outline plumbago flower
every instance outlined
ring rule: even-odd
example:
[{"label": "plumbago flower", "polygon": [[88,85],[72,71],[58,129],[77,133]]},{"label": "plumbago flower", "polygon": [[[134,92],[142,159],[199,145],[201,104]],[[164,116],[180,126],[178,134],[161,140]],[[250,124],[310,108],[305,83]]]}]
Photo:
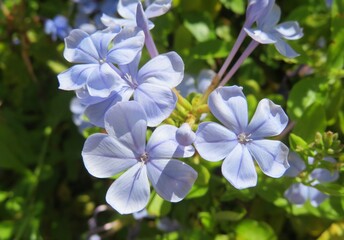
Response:
[{"label": "plumbago flower", "polygon": [[56,42],[57,38],[62,40],[66,37],[67,37],[69,33],[71,30],[71,28],[68,23],[68,19],[65,17],[61,15],[57,15],[52,19],[47,19],[45,22],[44,26],[44,30],[46,34],[51,35],[52,40]]},{"label": "plumbago flower", "polygon": [[200,124],[196,134],[196,139],[194,143],[196,149],[203,159],[210,161],[217,161],[225,159],[222,165],[222,173],[227,180],[235,187],[239,189],[255,186],[257,183],[257,175],[253,160],[254,158],[263,172],[268,176],[276,178],[281,177],[289,166],[287,159],[289,148],[279,141],[263,139],[266,137],[275,136],[281,133],[288,123],[288,118],[281,107],[266,99],[261,100],[252,119],[248,125],[248,117],[247,102],[241,87],[235,86],[229,87],[221,87],[215,90],[209,96],[208,105],[213,115],[225,126],[212,122],[204,122]]},{"label": "plumbago flower", "polygon": [[268,13],[260,16],[257,20],[257,28],[244,28],[247,34],[254,40],[262,44],[274,44],[277,50],[283,55],[289,58],[296,57],[300,55],[294,51],[283,39],[294,40],[300,39],[303,36],[302,29],[296,21],[289,21],[276,25],[280,19],[281,13],[280,9],[275,3]]},{"label": "plumbago flower", "polygon": [[63,72],[58,75],[59,84],[59,88],[65,90],[78,90],[83,88],[87,90],[90,96],[99,97],[108,97],[113,90],[120,90],[118,82],[122,78],[113,68],[115,64],[129,64],[142,49],[144,44],[144,33],[134,28],[127,28],[122,30],[118,28],[117,32],[103,32],[99,31],[90,35],[82,30],[77,29],[73,30],[65,40],[64,58],[70,62],[78,64]]},{"label": "plumbago flower", "polygon": [[[339,171],[332,171],[332,172],[327,169],[319,168],[315,168],[310,174],[308,180],[311,186],[300,183],[294,183],[285,191],[284,196],[292,203],[299,206],[303,205],[306,201],[310,201],[311,205],[315,207],[319,206],[328,196],[314,187],[312,187],[320,183],[324,183],[336,181],[339,176]],[[285,176],[296,177],[302,172],[306,169],[306,165],[299,155],[293,152],[292,151],[289,155],[290,168],[285,172]],[[335,164],[336,160],[330,157],[325,157],[324,161]],[[314,164],[314,158],[310,157],[309,156],[308,161],[310,165]]]},{"label": "plumbago flower", "polygon": [[173,158],[184,157],[189,157],[194,154],[181,147],[175,138],[177,127],[166,125],[159,126],[152,134],[147,144],[146,143],[147,118],[144,109],[135,101],[119,102],[107,111],[105,118],[105,128],[108,134],[96,133],[87,138],[82,151],[82,155],[85,166],[91,175],[100,178],[108,178],[113,176],[126,170],[110,187],[106,195],[106,201],[121,214],[127,214],[136,212],[144,209],[149,200],[150,192],[149,180],[157,193],[164,199],[171,202],[177,202],[182,200],[188,193],[197,178],[197,172],[188,165]]},{"label": "plumbago flower", "polygon": [[[137,6],[140,1],[138,0],[119,0],[117,7],[118,14],[123,18],[114,18],[104,14],[101,18],[102,23],[106,26],[110,28],[114,26],[119,25],[123,27],[133,26],[137,26],[136,17]],[[146,1],[147,6],[144,12],[144,14],[147,19],[154,18],[160,16],[164,14],[171,8],[171,4],[172,0],[156,0],[150,3],[150,1]],[[154,27],[154,24],[148,19],[148,28],[151,29]]]},{"label": "plumbago flower", "polygon": [[116,83],[120,90],[112,92],[108,98],[91,98],[86,96],[84,91],[82,95],[79,90],[79,97],[85,99],[81,101],[88,106],[85,111],[85,113],[93,124],[102,127],[104,126],[104,118],[105,112],[119,101],[128,101],[132,95],[133,99],[141,104],[146,113],[147,117],[148,126],[156,126],[168,117],[174,109],[177,101],[177,97],[171,89],[175,87],[182,81],[184,74],[184,63],[178,54],[173,52],[161,54],[151,59],[139,69],[138,68],[141,55],[139,53],[131,63],[124,65],[119,65],[119,69],[114,67],[120,78]]}]

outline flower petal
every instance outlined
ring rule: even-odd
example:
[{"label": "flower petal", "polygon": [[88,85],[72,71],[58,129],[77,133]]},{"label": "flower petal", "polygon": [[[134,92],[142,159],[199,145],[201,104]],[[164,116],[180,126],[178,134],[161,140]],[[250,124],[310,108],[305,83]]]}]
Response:
[{"label": "flower petal", "polygon": [[186,147],[182,146],[177,142],[176,137],[177,127],[170,125],[161,125],[155,129],[150,138],[147,144],[146,150],[151,158],[164,158],[168,159],[173,157],[178,158],[187,157],[191,157],[195,151],[193,147]]},{"label": "flower petal", "polygon": [[127,19],[110,17],[110,16],[104,13],[103,13],[100,19],[103,24],[107,27],[117,30],[118,25],[119,26],[124,27],[134,27],[136,26],[136,22],[134,18],[132,19]]},{"label": "flower petal", "polygon": [[306,167],[305,163],[297,153],[293,152],[289,152],[288,161],[288,162],[290,166],[286,171],[284,175],[290,177],[295,177],[299,175]]},{"label": "flower petal", "polygon": [[110,187],[107,192],[106,197],[106,201],[117,211],[122,214],[130,214],[141,210],[146,207],[149,200],[150,192],[150,188],[147,175],[147,170],[146,165],[142,165],[141,163],[137,163],[129,169],[114,182]]},{"label": "flower petal", "polygon": [[327,198],[329,196],[323,193],[317,189],[312,187],[309,187],[308,192],[308,197],[312,206],[317,207]]},{"label": "flower petal", "polygon": [[117,7],[117,10],[120,16],[121,16],[124,18],[131,19],[135,19],[136,12],[136,8],[139,1],[137,0],[119,0]]},{"label": "flower petal", "polygon": [[250,26],[251,25],[256,21],[269,12],[273,6],[275,2],[274,0],[249,0],[248,5],[246,11],[246,22],[245,20],[246,26]]},{"label": "flower petal", "polygon": [[155,159],[147,162],[148,173],[148,177],[157,193],[163,198],[168,201],[173,202],[179,202],[187,195],[195,181],[197,177],[197,172],[193,168],[186,164],[180,161],[172,159],[172,160]]},{"label": "flower petal", "polygon": [[280,7],[276,4],[275,4],[271,7],[270,11],[263,15],[257,20],[257,27],[263,31],[269,31],[273,29],[276,26],[280,19],[281,15],[281,11]]},{"label": "flower petal", "polygon": [[115,64],[120,64],[122,65],[130,63],[142,49],[144,45],[144,35],[143,31],[139,30],[140,29],[129,27],[125,27],[120,33],[115,36],[113,43],[113,47],[109,51],[107,56],[107,60]]},{"label": "flower petal", "polygon": [[154,2],[149,5],[148,6],[145,11],[145,14],[147,18],[152,18],[160,16],[166,13],[171,7],[171,0],[155,0]]},{"label": "flower petal", "polygon": [[194,145],[196,149],[203,159],[210,161],[218,161],[223,159],[235,148],[238,143],[237,136],[231,131],[221,125],[217,123],[209,122],[205,122],[200,124],[196,133],[196,139]]},{"label": "flower petal", "polygon": [[99,67],[94,69],[87,80],[87,88],[90,95],[96,97],[100,97],[104,98],[108,97],[111,93],[113,91],[121,89],[123,80],[122,79],[115,70],[111,68],[111,66],[107,63],[105,63],[97,66]]},{"label": "flower petal", "polygon": [[296,21],[289,21],[277,25],[275,28],[276,31],[281,34],[282,37],[289,40],[295,40],[300,39],[303,35],[302,29]]},{"label": "flower petal", "polygon": [[311,175],[311,178],[316,180],[320,182],[321,183],[331,182],[336,181],[339,177],[339,172],[337,171],[332,171],[332,172],[327,169],[317,168],[312,171],[310,177]]},{"label": "flower petal", "polygon": [[246,145],[238,144],[236,146],[226,158],[223,163],[221,168],[223,176],[232,184],[235,188],[240,189],[256,186],[257,182],[257,175],[253,160],[248,150],[245,146]]},{"label": "flower petal", "polygon": [[275,136],[279,134],[284,130],[288,123],[288,118],[281,106],[275,104],[271,101],[267,99],[262,99],[259,103],[255,112],[255,113],[246,130],[246,134],[247,133],[251,134],[251,138],[258,139],[266,137]]},{"label": "flower petal", "polygon": [[147,62],[143,67],[139,70],[137,80],[139,84],[146,83],[154,84],[164,86],[171,88],[175,87],[182,81],[184,74],[184,64],[182,59],[176,52],[170,52],[165,54],[161,54]]},{"label": "flower petal", "polygon": [[265,32],[260,29],[258,29],[244,28],[244,29],[249,36],[257,42],[258,42],[262,44],[269,44],[276,43],[277,41],[277,39],[274,35],[269,32]]},{"label": "flower petal", "polygon": [[88,118],[90,122],[96,126],[104,128],[105,124],[104,119],[106,111],[111,107],[122,100],[122,96],[120,94],[114,93],[103,101],[87,106],[85,110],[85,114]]},{"label": "flower petal", "polygon": [[308,198],[308,192],[310,187],[306,186],[301,183],[294,183],[296,184],[292,184],[284,193],[285,198],[290,202],[297,205],[303,205],[306,201]]},{"label": "flower petal", "polygon": [[90,36],[90,35],[83,31],[78,29],[75,29],[70,32],[69,36],[65,38],[65,43],[64,56],[66,60],[70,62],[85,63],[98,63],[99,59],[99,55],[95,46]]},{"label": "flower petal", "polygon": [[98,31],[91,35],[90,36],[99,54],[100,58],[101,59],[105,60],[109,45],[116,35],[116,33],[108,32],[102,32]]},{"label": "flower petal", "polygon": [[97,69],[99,65],[97,64],[79,64],[81,65],[76,65],[59,74],[58,73],[59,89],[66,90],[76,90],[80,89],[85,85],[88,78],[92,73],[93,71],[97,70]]},{"label": "flower petal", "polygon": [[188,146],[192,144],[195,140],[196,139],[196,135],[192,130],[189,124],[187,123],[183,123],[178,129],[176,132],[176,139],[179,144],[184,146]]},{"label": "flower petal", "polygon": [[248,118],[247,106],[247,102],[241,87],[235,86],[231,86],[229,87],[222,87],[218,88],[211,93],[209,97],[208,104],[211,111],[217,119],[229,129],[238,134],[243,133],[247,126]]},{"label": "flower petal", "polygon": [[291,58],[293,58],[299,56],[299,54],[292,49],[290,45],[285,42],[285,41],[281,39],[277,39],[279,40],[274,44],[279,53],[286,57]]},{"label": "flower petal", "polygon": [[269,140],[254,140],[246,145],[253,157],[257,162],[262,171],[267,175],[271,177],[277,178],[282,176],[289,167],[289,165],[287,160],[289,151],[288,147],[279,141]]},{"label": "flower petal", "polygon": [[100,178],[106,178],[111,177],[129,168],[137,163],[134,152],[126,146],[119,141],[105,134],[96,133],[88,137],[85,142],[82,152],[82,155],[85,166],[89,173],[94,176]]},{"label": "flower petal", "polygon": [[163,86],[156,85],[148,83],[140,84],[136,89],[134,93],[134,100],[140,103],[146,113],[147,117],[148,126],[156,126],[166,119],[171,114],[175,107],[177,100],[177,98],[173,91],[167,87]]},{"label": "flower petal", "polygon": [[126,102],[120,102],[115,105],[108,110],[105,115],[105,128],[108,134],[113,137],[119,139],[120,142],[124,144],[135,152],[139,155],[145,152],[146,133],[147,127],[146,115],[143,109],[137,102],[133,101]]}]

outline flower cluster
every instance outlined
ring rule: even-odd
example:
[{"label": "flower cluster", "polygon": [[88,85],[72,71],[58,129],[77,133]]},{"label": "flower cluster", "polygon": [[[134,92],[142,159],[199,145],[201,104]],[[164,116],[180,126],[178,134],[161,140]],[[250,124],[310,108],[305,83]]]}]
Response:
[{"label": "flower cluster", "polygon": [[[103,13],[101,20],[107,28],[90,34],[80,29],[72,30],[65,40],[64,58],[75,65],[58,75],[59,88],[63,90],[75,91],[79,107],[76,112],[79,124],[86,118],[80,118],[81,114],[85,114],[90,123],[106,130],[92,135],[86,139],[82,153],[84,164],[89,173],[98,178],[117,178],[110,187],[106,195],[107,202],[122,215],[142,211],[147,205],[150,198],[150,186],[164,199],[171,202],[177,202],[186,197],[196,180],[198,174],[191,166],[199,163],[193,160],[196,152],[204,160],[213,162],[224,160],[221,169],[223,175],[237,190],[256,186],[258,177],[256,163],[265,175],[275,178],[281,177],[289,167],[288,158],[289,148],[279,140],[270,139],[281,134],[288,124],[288,118],[282,107],[267,99],[261,99],[251,120],[249,122],[248,105],[242,86],[225,86],[241,64],[259,43],[266,44],[274,44],[279,52],[287,57],[294,57],[298,55],[283,39],[294,40],[302,37],[302,30],[296,22],[288,22],[276,25],[280,18],[280,10],[273,0],[249,0],[246,15],[246,20],[237,40],[219,72],[202,71],[197,85],[192,78],[187,79],[184,75],[184,61],[175,51],[159,54],[150,32],[154,25],[151,19],[164,14],[171,8],[171,0],[146,1],[145,7],[137,0],[120,0],[117,6],[118,18]],[[247,35],[254,39],[226,75],[227,69],[238,49]],[[143,64],[141,57],[145,48],[151,58]],[[201,99],[189,101],[188,96],[196,91]],[[178,115],[180,109],[187,109],[186,114]],[[178,118],[169,125],[168,118]],[[206,111],[199,111],[205,104]]]}]

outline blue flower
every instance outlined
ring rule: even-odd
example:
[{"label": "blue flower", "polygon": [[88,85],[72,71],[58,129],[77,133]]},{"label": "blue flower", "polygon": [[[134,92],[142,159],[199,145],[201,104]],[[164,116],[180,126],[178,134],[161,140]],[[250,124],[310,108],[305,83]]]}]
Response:
[{"label": "blue flower", "polygon": [[174,52],[171,52],[159,55],[156,57],[150,60],[139,70],[138,69],[140,58],[140,54],[130,63],[126,65],[120,65],[116,72],[121,76],[120,87],[119,91],[114,91],[108,98],[104,98],[100,101],[96,102],[89,102],[94,100],[94,98],[83,97],[79,92],[79,98],[85,98],[83,101],[88,106],[85,113],[93,124],[102,127],[104,126],[104,116],[106,111],[115,104],[120,101],[128,101],[133,96],[134,100],[140,103],[147,115],[148,126],[156,126],[168,117],[174,109],[177,101],[177,98],[172,89],[178,85],[182,80],[184,72],[184,63],[178,54]]},{"label": "blue flower", "polygon": [[256,21],[261,18],[269,12],[275,3],[275,0],[249,0],[248,3],[248,5],[246,11],[246,18],[245,22],[244,27],[249,27]]},{"label": "blue flower", "polygon": [[[339,176],[339,171],[334,171],[332,172],[326,169],[320,168],[315,168],[310,174],[308,179],[309,185],[306,185],[302,183],[294,183],[285,191],[284,196],[292,203],[296,205],[303,205],[306,201],[310,201],[311,205],[315,207],[319,206],[328,196],[317,189],[312,187],[320,183],[332,182],[337,180]],[[289,157],[290,168],[285,172],[285,176],[294,177],[298,176],[300,173],[306,169],[306,165],[299,155],[293,152],[290,152]],[[329,157],[325,157],[323,160],[332,163],[336,163],[336,159]],[[314,158],[308,157],[308,162],[311,166],[314,162]]]},{"label": "blue flower", "polygon": [[159,126],[152,134],[147,144],[146,143],[147,117],[142,107],[135,101],[120,102],[107,111],[105,118],[105,128],[108,134],[96,133],[87,138],[82,151],[82,155],[85,166],[89,173],[94,176],[100,178],[108,178],[113,176],[126,170],[110,187],[106,195],[106,201],[121,214],[127,214],[137,212],[145,208],[149,200],[150,192],[149,180],[157,193],[164,199],[171,202],[177,202],[182,200],[190,190],[197,177],[197,172],[187,164],[173,158],[182,157],[186,154],[179,147],[174,135],[170,133],[170,125],[165,125]]},{"label": "blue flower", "polygon": [[69,33],[71,30],[71,28],[68,23],[68,19],[65,17],[61,15],[58,15],[52,19],[53,20],[49,19],[45,21],[44,30],[46,34],[51,35],[52,40],[56,42],[57,38],[61,39],[62,40],[66,37],[67,37]]},{"label": "blue flower", "polygon": [[257,19],[257,28],[243,28],[251,38],[258,42],[262,44],[274,44],[277,50],[283,55],[287,57],[291,58],[299,56],[283,39],[294,40],[300,39],[303,35],[302,29],[296,21],[291,21],[282,23],[277,25],[278,21],[280,20],[281,12],[280,8],[275,4],[269,12]]},{"label": "blue flower", "polygon": [[73,97],[70,103],[70,109],[73,115],[72,118],[74,123],[78,128],[80,133],[82,133],[85,129],[93,126],[94,125],[85,120],[84,111],[85,113],[86,106],[81,103],[80,99],[77,98],[77,97]]},{"label": "blue flower", "polygon": [[[59,84],[59,88],[65,90],[78,90],[83,88],[87,90],[91,96],[98,97],[108,97],[112,91],[119,90],[120,86],[117,82],[121,80],[121,76],[114,70],[113,64],[129,64],[141,50],[144,44],[144,35],[142,31],[127,28],[122,30],[118,33],[106,32],[97,32],[91,35],[81,30],[77,29],[73,30],[65,40],[64,58],[70,62],[78,64],[63,72],[58,75]],[[111,48],[109,50],[109,44],[112,44]]]},{"label": "blue flower", "polygon": [[227,180],[235,187],[239,189],[255,186],[257,183],[257,175],[253,159],[255,159],[263,172],[268,176],[276,178],[281,177],[289,165],[287,161],[288,151],[288,147],[281,142],[276,140],[271,140],[263,139],[266,137],[275,136],[281,133],[288,123],[288,118],[281,107],[266,99],[261,100],[252,119],[248,125],[248,117],[247,102],[241,88],[237,86],[222,87],[215,90],[209,95],[208,105],[212,114],[225,126],[212,122],[204,122],[200,124],[196,134],[196,139],[194,144],[201,157],[209,161],[218,161],[224,159],[222,166],[222,173]]},{"label": "blue flower", "polygon": [[[137,26],[136,21],[136,16],[137,6],[140,0],[119,0],[117,8],[118,14],[123,18],[114,18],[109,16],[105,14],[101,17],[101,20],[105,26],[109,27],[113,27],[117,25],[124,27],[129,27]],[[144,12],[146,18],[148,19],[152,18],[160,16],[164,14],[171,8],[171,4],[172,0],[156,0],[151,3],[148,2],[147,6]],[[153,29],[154,25],[151,21],[148,20],[148,25],[149,29]]]}]

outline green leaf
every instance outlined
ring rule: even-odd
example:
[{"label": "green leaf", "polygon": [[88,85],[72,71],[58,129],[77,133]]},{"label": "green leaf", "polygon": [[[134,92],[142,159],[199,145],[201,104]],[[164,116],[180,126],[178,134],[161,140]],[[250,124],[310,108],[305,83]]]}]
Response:
[{"label": "green leaf", "polygon": [[246,214],[247,212],[245,208],[242,207],[237,210],[239,211],[221,211],[216,213],[215,215],[215,219],[218,221],[238,221],[242,219]]},{"label": "green leaf", "polygon": [[296,151],[298,149],[307,149],[308,147],[308,146],[307,142],[300,137],[293,133],[292,132],[289,136],[289,143],[292,150]]},{"label": "green leaf", "polygon": [[253,240],[251,239],[258,240],[277,240],[277,238],[271,226],[264,222],[262,222],[250,219],[245,219],[238,224],[235,229],[236,235],[236,239],[245,240]]},{"label": "green leaf", "polygon": [[294,128],[293,133],[299,136],[307,142],[311,142],[314,139],[316,132],[324,132],[326,128],[326,114],[323,106],[317,103],[315,103],[308,108],[307,108],[300,118],[297,122]]},{"label": "green leaf", "polygon": [[197,44],[194,48],[192,48],[190,53],[194,58],[199,59],[208,59],[219,58],[223,58],[227,56],[230,50],[230,46],[227,42],[216,39],[214,40],[208,40],[208,41]]},{"label": "green leaf", "polygon": [[321,88],[322,84],[326,83],[326,80],[319,78],[306,78],[295,84],[292,89],[289,96],[287,103],[287,111],[290,118],[294,121],[300,119],[306,109],[314,103],[317,102],[323,105],[326,100],[326,93]]},{"label": "green leaf", "polygon": [[324,193],[334,196],[344,196],[344,186],[334,183],[324,183],[322,184],[318,184],[314,186],[313,187]]},{"label": "green leaf", "polygon": [[159,195],[155,193],[151,195],[151,198],[149,203],[147,207],[148,214],[159,217],[167,215],[170,212],[171,208],[171,203],[166,201],[159,196]]},{"label": "green leaf", "polygon": [[229,9],[238,14],[244,14],[245,10],[245,1],[239,0],[220,0],[221,3],[228,9]]},{"label": "green leaf", "polygon": [[196,12],[198,13],[193,13],[185,15],[184,25],[192,34],[197,40],[197,41],[202,42],[215,38],[215,35],[213,23],[211,18],[206,12],[202,13]]}]

